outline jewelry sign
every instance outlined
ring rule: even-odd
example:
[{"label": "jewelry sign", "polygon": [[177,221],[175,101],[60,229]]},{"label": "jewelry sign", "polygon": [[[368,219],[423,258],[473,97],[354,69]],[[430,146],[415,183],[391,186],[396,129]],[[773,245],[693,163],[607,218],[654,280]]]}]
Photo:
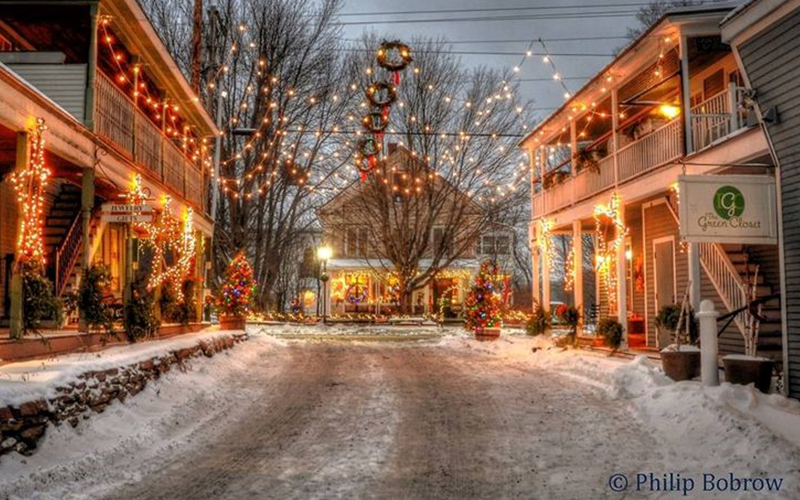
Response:
[{"label": "jewelry sign", "polygon": [[679,180],[679,197],[680,235],[685,241],[747,244],[777,244],[776,189],[774,178],[762,175],[680,175]]},{"label": "jewelry sign", "polygon": [[122,223],[145,222],[152,222],[153,218],[153,207],[149,205],[125,204],[107,203],[102,205],[101,210],[101,220],[108,222]]}]

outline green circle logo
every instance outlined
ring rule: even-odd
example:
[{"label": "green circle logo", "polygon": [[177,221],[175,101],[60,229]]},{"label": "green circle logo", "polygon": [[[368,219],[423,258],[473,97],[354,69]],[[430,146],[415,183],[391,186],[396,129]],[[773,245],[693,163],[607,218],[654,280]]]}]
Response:
[{"label": "green circle logo", "polygon": [[741,216],[745,208],[745,202],[744,197],[740,190],[735,187],[729,185],[720,187],[715,193],[713,203],[716,214],[726,220]]}]

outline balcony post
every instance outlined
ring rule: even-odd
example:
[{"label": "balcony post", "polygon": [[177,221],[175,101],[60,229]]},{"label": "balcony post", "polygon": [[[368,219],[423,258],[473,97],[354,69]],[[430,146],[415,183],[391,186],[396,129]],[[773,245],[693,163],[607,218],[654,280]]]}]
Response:
[{"label": "balcony post", "polygon": [[583,317],[583,255],[582,232],[582,221],[579,219],[573,221],[573,255],[574,263],[573,267],[574,271],[573,284],[574,304]]},{"label": "balcony post", "polygon": [[541,304],[541,285],[540,281],[541,265],[541,257],[539,252],[539,248],[537,244],[536,227],[537,223],[532,221],[529,226],[529,239],[531,247],[532,271],[532,278],[531,282],[532,286],[532,294],[533,304]]},{"label": "balcony post", "polygon": [[[627,271],[626,244],[624,243],[617,248],[616,263],[616,271],[617,277],[616,281],[617,289],[617,302],[618,320],[623,329],[623,336],[621,346],[621,350],[627,350],[629,345],[628,341],[627,306]],[[624,204],[620,203],[619,212],[619,217],[624,225],[625,220],[625,208]]]},{"label": "balcony post", "polygon": [[611,108],[612,130],[612,139],[614,179],[615,188],[618,185],[619,175],[618,156],[619,144],[618,138],[619,118],[618,90],[615,88],[611,90]]},{"label": "balcony post", "polygon": [[[94,179],[95,175],[94,167],[83,167],[82,173],[81,211],[82,211],[82,246],[81,269],[84,273],[90,267],[91,233],[91,213],[94,205],[95,187]],[[89,331],[83,312],[79,310],[79,330],[83,332]]]},{"label": "balcony post", "polygon": [[[547,252],[543,252],[540,256],[542,264],[542,306],[546,311],[550,311],[551,294],[550,285],[550,279],[551,263]],[[548,234],[546,237],[551,238]]]},{"label": "balcony post", "polygon": [[[23,330],[23,288],[20,257],[19,252],[19,245],[16,241],[20,236],[20,214],[18,210],[16,217],[16,221],[17,231],[15,239],[15,246],[16,250],[9,285],[10,311],[9,309],[10,325],[9,337],[13,339],[17,339],[22,338]],[[18,172],[26,168],[30,159],[30,146],[29,133],[26,131],[17,132],[16,140],[15,170]]]},{"label": "balcony post", "polygon": [[98,42],[98,24],[99,20],[98,9],[98,3],[93,3],[89,6],[90,26],[89,52],[88,55],[86,86],[84,92],[84,124],[90,130],[94,130],[95,92],[97,74]]},{"label": "balcony post", "polygon": [[691,96],[689,64],[688,37],[682,34],[680,38],[680,43],[679,48],[681,60],[681,102],[682,112],[684,119],[683,129],[684,137],[684,154],[688,154],[694,152],[694,134],[692,128],[691,105]]},{"label": "balcony post", "polygon": [[571,172],[570,193],[570,206],[575,200],[575,195],[576,183],[574,180],[577,174],[577,164],[576,157],[578,153],[577,136],[577,128],[576,119],[570,120],[570,168]]},{"label": "balcony post", "polygon": [[740,128],[738,110],[737,87],[735,83],[731,82],[728,87],[728,92],[730,115],[730,128],[727,133],[732,133]]}]

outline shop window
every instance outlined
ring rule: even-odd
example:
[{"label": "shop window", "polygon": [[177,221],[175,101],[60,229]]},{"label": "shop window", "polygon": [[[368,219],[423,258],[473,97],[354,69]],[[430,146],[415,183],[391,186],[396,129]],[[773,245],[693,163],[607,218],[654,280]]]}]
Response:
[{"label": "shop window", "polygon": [[480,253],[484,255],[507,255],[511,253],[511,240],[509,236],[505,235],[485,235],[481,237]]}]

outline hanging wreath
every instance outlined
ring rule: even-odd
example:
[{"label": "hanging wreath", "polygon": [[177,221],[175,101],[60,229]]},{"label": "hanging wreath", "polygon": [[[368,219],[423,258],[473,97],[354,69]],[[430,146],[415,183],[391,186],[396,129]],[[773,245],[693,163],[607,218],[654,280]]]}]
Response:
[{"label": "hanging wreath", "polygon": [[406,68],[413,60],[409,46],[398,41],[384,41],[381,45],[377,53],[377,63],[383,68],[390,71],[400,71]]},{"label": "hanging wreath", "polygon": [[378,111],[368,113],[362,120],[362,126],[373,134],[380,134],[388,127],[389,121],[389,116],[388,112]]},{"label": "hanging wreath", "polygon": [[377,156],[381,152],[382,148],[381,143],[372,137],[365,137],[360,140],[358,144],[359,152],[361,153],[362,157],[367,158]]},{"label": "hanging wreath", "polygon": [[397,96],[396,87],[386,82],[376,82],[367,87],[366,92],[366,96],[372,106],[383,108],[392,104],[396,100]]},{"label": "hanging wreath", "polygon": [[368,290],[367,286],[362,284],[358,282],[355,282],[347,287],[346,294],[345,294],[348,301],[352,304],[357,305],[367,300],[368,294]]}]

